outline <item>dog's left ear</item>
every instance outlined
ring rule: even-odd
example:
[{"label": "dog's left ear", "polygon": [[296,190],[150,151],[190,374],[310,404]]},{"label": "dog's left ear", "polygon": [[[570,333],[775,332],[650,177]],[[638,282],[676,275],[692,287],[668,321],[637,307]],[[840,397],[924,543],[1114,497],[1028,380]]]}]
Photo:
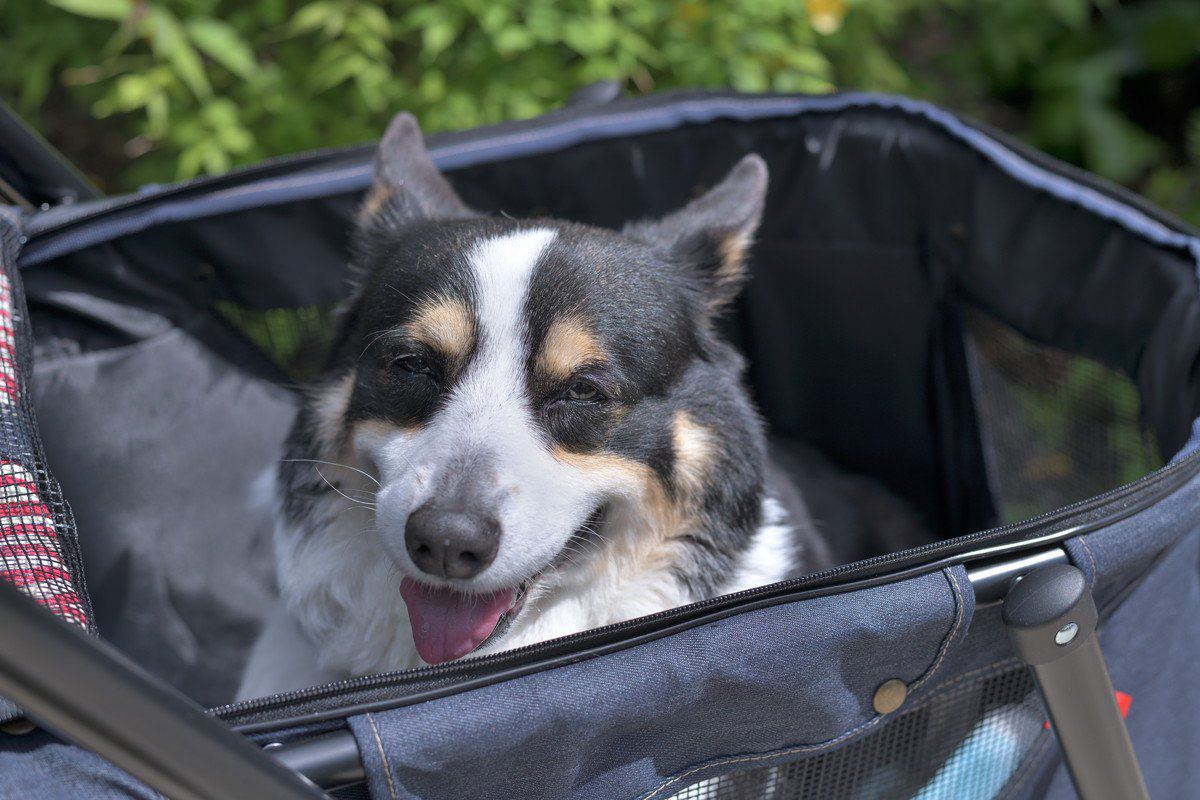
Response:
[{"label": "dog's left ear", "polygon": [[359,212],[358,221],[360,228],[368,228],[379,224],[400,225],[421,220],[451,219],[475,216],[474,212],[464,204],[433,162],[424,144],[423,137],[415,117],[405,111],[394,117],[377,149],[374,170],[374,181]]},{"label": "dog's left ear", "polygon": [[664,248],[674,260],[678,260],[694,270],[704,285],[708,315],[715,315],[736,298],[746,278],[745,259],[762,216],[768,183],[768,173],[765,161],[755,153],[744,157],[719,184],[683,208],[655,221],[632,223],[623,230],[625,234]]}]

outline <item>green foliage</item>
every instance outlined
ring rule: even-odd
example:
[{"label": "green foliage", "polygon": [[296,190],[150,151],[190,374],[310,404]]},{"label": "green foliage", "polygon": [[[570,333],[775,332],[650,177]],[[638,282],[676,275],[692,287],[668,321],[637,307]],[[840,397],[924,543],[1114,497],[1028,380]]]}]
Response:
[{"label": "green foliage", "polygon": [[1200,103],[1200,4],[1190,0],[1165,0],[1119,5],[1113,0],[976,0],[972,6],[968,44],[945,54],[943,63],[960,75],[974,76],[969,82],[977,106],[998,101],[1008,103],[1021,113],[1020,131],[1037,146],[1113,180],[1134,186],[1193,222],[1200,225],[1200,113],[1191,111]]},{"label": "green foliage", "polygon": [[[191,177],[281,153],[373,140],[396,109],[412,109],[428,129],[458,128],[533,115],[560,104],[573,89],[595,80],[618,77],[641,89],[678,85],[733,86],[747,90],[826,91],[831,88],[831,63],[803,5],[784,0],[664,3],[618,0],[499,2],[492,0],[451,0],[434,4],[397,0],[381,5],[351,0],[241,4],[211,0],[49,0],[8,0],[0,14],[10,44],[0,51],[0,86],[26,116],[36,117],[52,94],[51,75],[90,118],[115,125],[132,143],[139,162],[119,177],[122,189],[141,181]],[[877,25],[859,25],[846,44],[882,52]],[[824,4],[825,25],[836,28],[846,8],[837,2]],[[881,58],[880,74],[894,67]]]},{"label": "green foliage", "polygon": [[907,93],[950,104],[1015,131],[1045,149],[1139,190],[1200,223],[1200,116],[1194,84],[1200,83],[1200,5],[1191,0],[1151,0],[1124,6],[1110,0],[605,0],[443,0],[439,2],[338,0],[238,2],[227,0],[3,0],[0,11],[0,93],[113,191],[225,169],[278,154],[373,140],[395,110],[411,109],[429,130],[466,127],[536,114],[558,105],[577,87],[599,79],[618,79],[634,92],[681,86],[731,87],[749,91],[827,92],[836,87]]}]

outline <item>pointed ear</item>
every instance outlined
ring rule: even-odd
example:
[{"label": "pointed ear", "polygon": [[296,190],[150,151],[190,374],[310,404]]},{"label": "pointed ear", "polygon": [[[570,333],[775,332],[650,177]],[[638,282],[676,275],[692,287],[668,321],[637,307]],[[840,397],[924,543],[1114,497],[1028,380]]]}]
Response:
[{"label": "pointed ear", "polygon": [[394,117],[377,149],[374,168],[374,181],[359,211],[358,220],[360,228],[368,228],[380,224],[398,225],[425,219],[449,219],[473,216],[474,212],[461,201],[448,182],[433,163],[426,148],[416,119],[406,111]]},{"label": "pointed ear", "polygon": [[746,278],[745,259],[762,216],[768,182],[768,172],[764,160],[755,153],[744,157],[719,184],[685,207],[658,220],[627,225],[623,233],[663,248],[675,259],[689,266],[700,277],[705,289],[709,316],[715,315],[736,298]]}]

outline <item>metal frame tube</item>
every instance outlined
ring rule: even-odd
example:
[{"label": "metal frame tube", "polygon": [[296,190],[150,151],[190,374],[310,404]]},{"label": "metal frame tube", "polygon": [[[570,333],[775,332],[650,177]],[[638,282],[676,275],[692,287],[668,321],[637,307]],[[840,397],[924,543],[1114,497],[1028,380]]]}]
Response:
[{"label": "metal frame tube", "polygon": [[1004,601],[1003,614],[1010,637],[1022,659],[1031,667],[1080,800],[1148,800],[1147,789],[1116,701],[1096,633],[1098,613],[1082,571],[1072,565],[1052,564],[1033,569],[1015,584]]},{"label": "metal frame tube", "polygon": [[266,756],[257,746],[205,714],[201,708],[170,687],[137,667],[107,644],[54,617],[6,583],[0,581],[0,693],[17,703],[35,721],[78,745],[90,749],[173,800],[223,800],[239,797],[309,800],[325,796],[305,778]]},{"label": "metal frame tube", "polygon": [[10,195],[10,199],[30,211],[43,203],[56,204],[97,198],[101,196],[95,186],[50,144],[20,119],[14,111],[0,100],[0,143],[18,170],[18,174],[9,176],[27,184],[28,196],[21,194],[18,186],[10,185],[0,178],[0,192]]},{"label": "metal frame tube", "polygon": [[362,783],[366,780],[366,774],[356,739],[349,730],[342,729],[337,731],[287,743],[271,743],[264,745],[264,751],[291,769],[305,776],[315,784],[326,790],[333,790]]}]

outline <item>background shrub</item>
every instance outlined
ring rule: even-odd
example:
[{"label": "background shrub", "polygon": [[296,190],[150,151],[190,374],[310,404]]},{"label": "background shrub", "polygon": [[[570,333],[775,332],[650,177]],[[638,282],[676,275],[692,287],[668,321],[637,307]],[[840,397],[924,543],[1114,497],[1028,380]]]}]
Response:
[{"label": "background shrub", "polygon": [[1138,190],[1196,224],[1200,220],[1200,4],[1192,0],[1103,1],[1073,0],[578,0],[392,0],[388,2],[255,0],[5,0],[0,5],[0,94],[109,192],[127,191],[143,183],[183,179],[294,151],[373,140],[396,109],[411,109],[429,130],[468,127],[557,107],[576,87],[600,79],[619,79],[633,94],[682,85],[809,92],[851,89],[897,92],[933,99],[1019,134],[1036,146]]}]

